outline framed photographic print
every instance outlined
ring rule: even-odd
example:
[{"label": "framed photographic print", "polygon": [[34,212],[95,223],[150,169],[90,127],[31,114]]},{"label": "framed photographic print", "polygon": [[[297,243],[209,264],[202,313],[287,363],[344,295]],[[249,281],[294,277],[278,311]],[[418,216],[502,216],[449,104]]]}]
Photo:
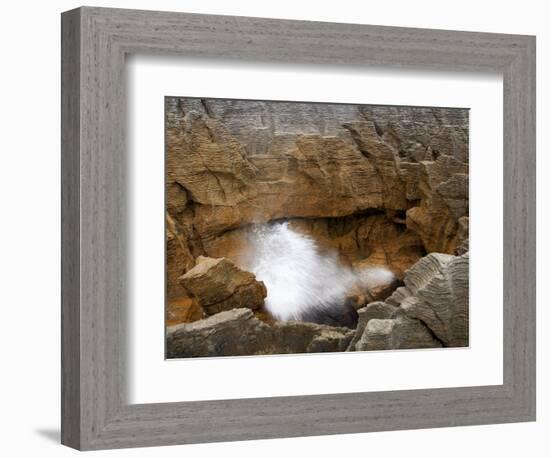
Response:
[{"label": "framed photographic print", "polygon": [[62,443],[81,450],[377,431],[535,420],[535,38],[524,36],[82,7],[62,14]]}]

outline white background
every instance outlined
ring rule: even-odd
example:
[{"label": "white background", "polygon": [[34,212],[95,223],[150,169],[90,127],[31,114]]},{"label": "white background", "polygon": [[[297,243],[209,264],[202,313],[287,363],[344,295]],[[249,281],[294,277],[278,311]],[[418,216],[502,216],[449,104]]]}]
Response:
[{"label": "white background", "polygon": [[[5,456],[69,456],[77,453],[58,445],[59,405],[59,303],[60,291],[59,192],[59,12],[79,5],[70,1],[41,2],[29,1],[3,5],[0,30],[2,53],[0,120],[2,125],[0,184],[3,223],[0,227],[2,330],[0,334],[3,366],[0,392],[2,431],[1,450]],[[95,1],[96,5],[195,12],[394,25],[511,33],[537,34],[538,60],[537,68],[538,88],[538,285],[538,419],[536,423],[483,426],[336,436],[100,452],[98,456],[219,456],[238,457],[315,455],[319,457],[348,454],[422,457],[440,455],[451,458],[472,455],[546,457],[549,453],[550,404],[547,389],[550,366],[547,349],[550,344],[548,336],[549,318],[543,306],[549,299],[544,283],[549,271],[543,260],[550,255],[547,240],[541,235],[548,231],[548,213],[542,210],[550,191],[548,161],[543,152],[548,149],[548,140],[543,135],[543,126],[548,125],[549,102],[547,85],[550,57],[548,51],[550,32],[543,1],[486,2],[464,0],[457,2],[395,0],[375,3],[341,0],[334,2],[283,0],[264,2],[239,0],[139,1]]]},{"label": "white background", "polygon": [[[132,271],[130,283],[130,362],[131,402],[141,403],[279,396],[502,384],[502,220],[502,76],[494,74],[455,73],[373,69],[352,71],[336,67],[300,66],[268,67],[259,64],[227,62],[221,63],[199,60],[135,56],[127,62],[129,156],[131,160],[130,250]],[[464,107],[470,108],[470,217],[471,266],[470,271],[470,348],[441,349],[330,354],[164,360],[164,312],[159,306],[164,301],[164,98],[166,94],[251,99],[293,100]]]}]

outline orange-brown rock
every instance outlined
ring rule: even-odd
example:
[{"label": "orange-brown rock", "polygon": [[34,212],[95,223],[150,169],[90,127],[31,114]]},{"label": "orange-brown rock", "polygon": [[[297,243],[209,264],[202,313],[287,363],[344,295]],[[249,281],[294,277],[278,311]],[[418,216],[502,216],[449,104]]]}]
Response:
[{"label": "orange-brown rock", "polygon": [[256,280],[254,274],[240,269],[226,258],[209,258],[200,256],[197,260],[197,265],[178,279],[197,302],[207,315],[211,315],[236,308],[260,309],[264,304],[264,298],[268,295],[264,283]]},{"label": "orange-brown rock", "polygon": [[186,293],[176,279],[193,267],[197,256],[227,257],[240,266],[247,243],[247,225],[286,218],[296,227],[314,236],[321,247],[336,248],[345,262],[365,261],[373,265],[384,264],[401,279],[405,270],[427,252],[456,253],[465,243],[464,219],[468,217],[468,110],[434,108],[388,107],[324,104],[170,98],[167,102],[167,160],[166,164],[167,220],[167,295],[173,298],[185,297]]},{"label": "orange-brown rock", "polygon": [[183,231],[169,213],[167,213],[166,224],[166,257],[168,261],[166,268],[166,275],[168,287],[167,290],[167,299],[175,299],[187,296],[185,289],[181,286],[177,280],[183,273],[189,270],[195,265],[195,261],[190,249],[189,238]]},{"label": "orange-brown rock", "polygon": [[191,298],[184,297],[179,299],[168,299],[167,304],[167,309],[166,322],[167,326],[176,324],[196,321],[202,319],[205,315],[203,310],[200,306],[197,301]]},{"label": "orange-brown rock", "polygon": [[[321,251],[337,252],[342,262],[349,266],[361,261],[364,267],[386,266],[398,278],[402,278],[404,271],[414,264],[425,252],[421,238],[414,232],[406,228],[404,220],[400,221],[395,215],[377,212],[338,218],[289,218],[290,226],[293,230],[313,238]],[[240,267],[246,269],[248,265],[247,255],[250,251],[250,242],[253,226],[250,225],[227,231],[214,238],[202,241],[205,254],[212,257],[227,257]]]}]

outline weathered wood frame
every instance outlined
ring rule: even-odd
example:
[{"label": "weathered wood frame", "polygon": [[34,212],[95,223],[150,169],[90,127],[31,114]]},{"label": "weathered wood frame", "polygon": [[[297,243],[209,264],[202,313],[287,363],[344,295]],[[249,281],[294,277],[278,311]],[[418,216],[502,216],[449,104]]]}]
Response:
[{"label": "weathered wood frame", "polygon": [[[535,420],[535,37],[525,36],[281,20],[83,7],[62,14],[62,443],[81,450],[361,432],[524,421]],[[281,62],[412,67],[430,69],[502,72],[504,80],[504,361],[503,385],[419,390],[136,405],[127,404],[125,393],[125,307],[126,301],[125,178],[126,174],[124,61],[127,53],[155,53]]]}]

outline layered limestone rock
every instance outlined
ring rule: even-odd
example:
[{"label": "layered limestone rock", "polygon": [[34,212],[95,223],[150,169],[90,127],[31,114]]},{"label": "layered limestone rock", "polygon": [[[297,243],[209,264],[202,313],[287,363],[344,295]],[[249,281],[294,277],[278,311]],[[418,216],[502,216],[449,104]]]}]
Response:
[{"label": "layered limestone rock", "polygon": [[420,236],[425,248],[429,252],[455,253],[459,243],[458,236],[458,220],[464,216],[468,216],[468,164],[460,161],[451,156],[441,155],[437,160],[420,163],[420,173],[417,179],[422,190],[420,204],[407,210],[406,215],[406,223],[409,228]]},{"label": "layered limestone rock", "polygon": [[405,286],[397,288],[385,302],[375,302],[358,311],[358,323],[356,335],[350,343],[350,350],[372,350],[439,347],[463,347],[469,345],[469,302],[468,273],[469,253],[460,256],[432,253],[421,259],[405,273],[404,280]]},{"label": "layered limestone rock", "polygon": [[418,319],[427,325],[434,334],[445,346],[456,347],[469,346],[469,253],[460,256],[456,256],[433,253],[423,258],[406,273],[404,281],[406,289],[411,295],[401,300],[400,306],[407,316]]},{"label": "layered limestone rock", "polygon": [[356,350],[356,344],[362,337],[368,322],[372,319],[389,319],[394,315],[397,310],[397,307],[380,301],[375,301],[358,310],[358,322],[355,335],[350,343],[348,350],[352,351]]},{"label": "layered limestone rock", "polygon": [[191,323],[176,325],[167,328],[167,358],[255,355],[344,351],[353,337],[354,331],[348,329],[310,323],[292,322],[278,322],[270,325],[256,318],[250,309],[242,308],[222,312],[205,319]]},{"label": "layered limestone rock", "polygon": [[[390,270],[401,281],[406,270],[428,252],[462,254],[468,250],[468,111],[459,109],[396,107],[167,98],[167,140],[166,173],[167,213],[167,291],[169,313],[189,292],[177,279],[194,268],[197,256],[226,257],[242,269],[248,268],[242,256],[248,249],[248,232],[252,225],[282,219],[289,220],[292,227],[314,237],[321,248],[336,250],[346,265],[364,268],[382,266]],[[376,299],[383,299],[396,282],[387,290],[365,297],[358,307]]]},{"label": "layered limestone rock", "polygon": [[429,330],[423,323],[418,320],[409,318],[401,313],[397,313],[392,319],[373,319],[369,320],[361,337],[355,345],[355,350],[360,351],[367,350],[410,349],[433,348],[441,347],[443,345],[433,337]]},{"label": "layered limestone rock", "polygon": [[254,274],[240,269],[229,260],[225,258],[216,259],[198,256],[196,266],[180,277],[180,281],[186,289],[202,308],[207,315],[212,315],[224,311],[244,307],[251,309],[260,309],[264,304],[264,299],[267,295],[267,291],[263,282],[256,280]]}]

